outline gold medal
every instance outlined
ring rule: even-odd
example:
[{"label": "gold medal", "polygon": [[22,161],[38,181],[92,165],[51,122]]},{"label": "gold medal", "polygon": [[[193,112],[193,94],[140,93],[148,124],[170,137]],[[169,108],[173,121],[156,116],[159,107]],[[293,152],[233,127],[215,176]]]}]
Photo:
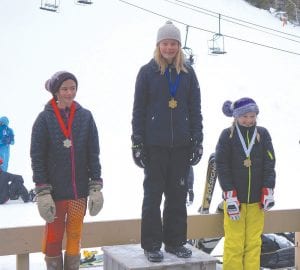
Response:
[{"label": "gold medal", "polygon": [[170,101],[169,99],[169,106],[171,109],[175,109],[177,106],[177,102],[173,97]]},{"label": "gold medal", "polygon": [[244,160],[243,165],[248,168],[253,164],[251,164],[251,160],[252,159],[248,158]]},{"label": "gold medal", "polygon": [[69,148],[72,146],[72,143],[70,139],[67,139],[63,141],[63,143],[64,147]]}]

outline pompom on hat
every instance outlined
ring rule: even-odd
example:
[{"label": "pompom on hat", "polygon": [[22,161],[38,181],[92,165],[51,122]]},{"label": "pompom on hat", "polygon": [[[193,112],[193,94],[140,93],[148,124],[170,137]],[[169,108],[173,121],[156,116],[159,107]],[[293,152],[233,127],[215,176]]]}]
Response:
[{"label": "pompom on hat", "polygon": [[172,39],[178,41],[181,45],[181,37],[180,30],[171,22],[173,21],[167,21],[163,26],[159,28],[157,35],[157,39],[156,44],[158,44],[163,40],[168,39]]},{"label": "pompom on hat", "polygon": [[223,105],[222,110],[225,115],[229,117],[233,117],[235,118],[240,117],[245,114],[250,112],[254,112],[257,114],[259,113],[259,109],[256,103],[253,99],[246,97],[244,97],[234,102],[230,101],[225,101]]},{"label": "pompom on hat", "polygon": [[78,88],[78,82],[76,77],[72,73],[65,71],[59,71],[52,75],[52,77],[45,82],[45,89],[54,95],[58,91],[61,86],[63,82],[69,79],[73,80],[76,84],[76,88]]}]

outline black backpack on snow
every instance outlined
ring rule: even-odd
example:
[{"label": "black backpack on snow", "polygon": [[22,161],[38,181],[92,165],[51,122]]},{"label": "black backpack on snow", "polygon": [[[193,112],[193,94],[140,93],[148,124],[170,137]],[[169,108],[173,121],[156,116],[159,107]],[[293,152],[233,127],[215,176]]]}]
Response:
[{"label": "black backpack on snow", "polygon": [[13,200],[17,200],[20,196],[24,202],[28,202],[29,200],[29,194],[26,188],[23,183],[24,183],[23,177],[21,175],[17,175],[2,171],[0,171],[0,204],[4,204],[6,202],[10,199]]}]

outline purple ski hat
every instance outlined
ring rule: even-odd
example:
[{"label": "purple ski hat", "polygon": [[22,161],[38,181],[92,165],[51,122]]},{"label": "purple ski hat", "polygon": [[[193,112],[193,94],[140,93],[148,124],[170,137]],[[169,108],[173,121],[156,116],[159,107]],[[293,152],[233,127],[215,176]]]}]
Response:
[{"label": "purple ski hat", "polygon": [[253,99],[246,97],[244,97],[234,102],[230,101],[225,101],[222,108],[223,113],[227,116],[236,118],[241,116],[249,112],[254,112],[257,114],[259,113],[259,109],[256,103]]}]

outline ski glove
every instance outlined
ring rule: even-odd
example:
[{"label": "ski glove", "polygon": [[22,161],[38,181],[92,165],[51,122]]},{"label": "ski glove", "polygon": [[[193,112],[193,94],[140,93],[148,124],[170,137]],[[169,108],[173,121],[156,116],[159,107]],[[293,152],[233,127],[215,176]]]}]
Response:
[{"label": "ski glove", "polygon": [[231,220],[239,220],[240,218],[240,211],[239,209],[240,203],[237,197],[237,194],[236,190],[233,190],[229,191],[224,191],[223,193],[223,197],[226,202],[227,208],[227,212]]},{"label": "ski glove", "polygon": [[141,136],[136,135],[132,135],[131,137],[132,141],[132,154],[134,161],[137,166],[141,168],[145,168],[146,160],[146,155],[143,142]]},{"label": "ski glove", "polygon": [[263,189],[262,187],[261,200],[261,207],[266,211],[270,210],[274,205],[275,203],[274,198],[273,196],[274,192],[272,188],[268,188],[264,187]]},{"label": "ski glove", "polygon": [[203,148],[202,144],[199,140],[195,139],[192,139],[191,142],[190,159],[189,161],[190,165],[194,166],[194,165],[198,164],[202,157],[203,152]]},{"label": "ski glove", "polygon": [[89,212],[91,216],[95,216],[99,213],[103,206],[104,201],[102,191],[101,193],[102,185],[102,181],[90,181],[89,184],[89,193],[88,206]]},{"label": "ski glove", "polygon": [[41,217],[48,223],[50,223],[54,221],[56,212],[56,207],[51,195],[52,187],[51,185],[46,184],[41,186],[36,186],[35,190],[37,199],[38,210]]}]

